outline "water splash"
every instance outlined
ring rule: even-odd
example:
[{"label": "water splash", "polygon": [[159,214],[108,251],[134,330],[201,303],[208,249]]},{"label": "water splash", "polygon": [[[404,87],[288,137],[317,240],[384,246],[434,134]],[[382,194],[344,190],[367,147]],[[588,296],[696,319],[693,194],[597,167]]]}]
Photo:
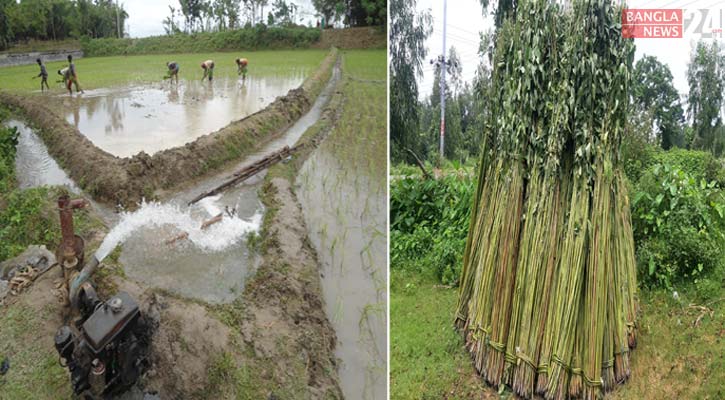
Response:
[{"label": "water splash", "polygon": [[[224,215],[222,221],[210,226],[205,229],[201,229],[202,222],[218,214],[223,210],[216,204],[220,196],[206,198],[195,207],[188,208],[170,204],[163,204],[156,202],[144,202],[139,209],[133,212],[122,212],[119,222],[107,235],[94,256],[101,262],[117,246],[122,243],[136,231],[143,228],[160,227],[170,226],[176,228],[177,232],[188,232],[187,240],[202,251],[209,252],[219,252],[237,243],[246,235],[253,232],[258,232],[261,226],[262,216],[260,212],[254,214],[250,220],[245,220],[235,216]],[[164,241],[170,237],[159,237],[159,245],[164,245]]]}]

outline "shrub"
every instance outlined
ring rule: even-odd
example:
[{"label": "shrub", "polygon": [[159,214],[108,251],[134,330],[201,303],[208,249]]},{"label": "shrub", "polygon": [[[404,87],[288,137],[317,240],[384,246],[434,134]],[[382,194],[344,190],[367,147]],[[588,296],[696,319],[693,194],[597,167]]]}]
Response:
[{"label": "shrub", "polygon": [[391,268],[399,268],[432,274],[445,284],[456,284],[460,273],[462,253],[464,249],[469,220],[474,180],[468,175],[451,174],[438,179],[422,179],[419,175],[391,181],[390,194],[391,235]]},{"label": "shrub", "polygon": [[[0,193],[5,193],[14,187],[14,163],[19,134],[16,128],[6,128],[0,126]],[[3,120],[0,116],[0,122]]]},{"label": "shrub", "polygon": [[698,151],[675,148],[666,151],[657,146],[648,143],[639,136],[633,135],[626,137],[623,141],[622,154],[625,173],[632,183],[636,183],[646,171],[650,170],[657,164],[667,165],[678,168],[691,175],[698,180],[703,178],[709,181],[715,180],[721,187],[725,186],[725,167],[722,160],[718,160],[712,153],[705,151]]},{"label": "shrub", "polygon": [[3,199],[6,204],[0,211],[0,260],[4,260],[20,253],[30,244],[43,244],[47,245],[59,242],[59,233],[55,215],[48,212],[54,208],[48,203],[49,193],[45,187],[22,190],[13,190]]},{"label": "shrub", "polygon": [[[665,164],[655,164],[652,168],[646,171],[639,180],[631,202],[634,234],[641,281],[671,287],[674,282],[689,278],[697,277],[713,269],[722,260],[725,241],[725,196],[715,181],[708,182],[703,178],[698,178],[678,167]],[[702,166],[696,159],[689,168],[694,171],[701,170]]]},{"label": "shrub", "polygon": [[208,32],[189,34],[181,33],[177,34],[136,39],[132,38],[111,38],[93,39],[85,38],[81,39],[81,47],[86,56],[136,55],[143,54],[159,54],[220,51],[295,48],[306,48],[319,41],[321,34],[319,28],[297,27],[267,27],[262,24],[252,27],[246,27],[242,29],[219,32]]},{"label": "shrub", "polygon": [[[14,164],[18,139],[18,131],[14,128],[0,127],[0,260],[4,260],[20,253],[27,245],[35,243],[47,244],[54,242],[57,238],[57,230],[53,223],[53,216],[47,215],[46,210],[53,208],[47,206],[47,190],[43,188],[36,189],[22,190],[15,188]],[[5,118],[0,114],[0,122]]]}]

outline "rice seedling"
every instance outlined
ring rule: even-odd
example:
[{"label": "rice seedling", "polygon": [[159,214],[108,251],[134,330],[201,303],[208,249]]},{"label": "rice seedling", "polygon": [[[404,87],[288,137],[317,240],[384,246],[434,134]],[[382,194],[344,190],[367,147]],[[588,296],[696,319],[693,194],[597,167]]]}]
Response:
[{"label": "rice seedling", "polygon": [[622,10],[603,0],[582,1],[565,7],[543,0],[521,1],[515,19],[506,21],[499,31],[494,61],[491,119],[486,123],[478,179],[464,254],[455,324],[462,331],[478,372],[494,387],[507,384],[522,398],[532,398],[536,393],[550,400],[571,397],[594,399],[629,377],[628,352],[636,342],[636,277],[629,205],[618,156],[626,118],[627,88],[633,53],[633,42],[623,39],[617,25]]}]

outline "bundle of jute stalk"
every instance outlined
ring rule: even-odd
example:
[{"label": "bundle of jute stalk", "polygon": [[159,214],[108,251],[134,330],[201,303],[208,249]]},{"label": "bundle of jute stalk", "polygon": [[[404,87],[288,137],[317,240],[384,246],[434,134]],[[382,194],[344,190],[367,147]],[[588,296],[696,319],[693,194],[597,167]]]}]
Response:
[{"label": "bundle of jute stalk", "polygon": [[621,9],[604,0],[577,1],[565,8],[544,0],[519,1],[515,17],[505,22],[499,30],[494,58],[493,87],[490,95],[491,119],[486,122],[478,180],[464,255],[456,320],[479,372],[492,386],[507,385],[525,399],[538,394],[548,399],[583,398],[592,400],[629,378],[629,352],[636,342],[636,275],[629,203],[620,160],[620,147],[626,119],[628,99],[627,88],[633,57],[633,42],[621,37]]}]

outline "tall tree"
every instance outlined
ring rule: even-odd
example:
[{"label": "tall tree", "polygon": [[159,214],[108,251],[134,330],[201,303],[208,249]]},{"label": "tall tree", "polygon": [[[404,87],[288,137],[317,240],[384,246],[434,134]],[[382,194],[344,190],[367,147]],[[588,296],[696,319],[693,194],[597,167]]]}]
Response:
[{"label": "tall tree", "polygon": [[0,50],[6,50],[14,38],[14,34],[11,27],[11,24],[8,17],[7,12],[14,3],[14,0],[0,0],[0,8],[3,10],[0,13]]},{"label": "tall tree", "polygon": [[424,40],[432,33],[432,18],[429,12],[416,13],[416,0],[390,0],[391,21],[389,28],[389,34],[390,118],[391,155],[392,160],[413,162],[413,158],[406,151],[416,146],[415,139],[418,135],[419,126],[418,122],[418,87],[416,79],[422,75],[422,63],[427,53]]},{"label": "tall tree", "polygon": [[683,123],[685,118],[679,96],[672,82],[673,77],[668,66],[660,62],[654,56],[645,56],[636,63],[632,80],[632,100],[635,112],[640,113],[644,112],[653,117],[653,125],[651,132],[647,132],[647,138],[651,139],[652,135],[664,150],[669,149],[673,146],[684,147]]},{"label": "tall tree", "polygon": [[[495,9],[493,12],[495,19],[495,24],[496,28],[500,27],[505,19],[510,16],[515,16],[516,9],[518,0],[498,0],[496,3]],[[484,14],[487,12],[488,6],[493,2],[490,0],[479,0],[483,10]]]},{"label": "tall tree", "polygon": [[292,2],[288,3],[284,0],[276,0],[273,4],[273,11],[269,15],[268,19],[269,21],[269,25],[279,24],[280,25],[288,25],[294,23],[293,16],[297,9],[297,5]]},{"label": "tall tree", "polygon": [[337,20],[341,20],[346,26],[354,26],[385,25],[387,20],[386,0],[312,0],[314,7],[325,19],[326,23],[331,23]]},{"label": "tall tree", "polygon": [[688,106],[688,116],[691,120],[693,131],[692,148],[708,150],[719,156],[725,152],[725,138],[723,134],[723,92],[725,88],[725,57],[720,44],[716,41],[712,41],[710,45],[701,40],[692,54],[687,73],[689,87]]}]

